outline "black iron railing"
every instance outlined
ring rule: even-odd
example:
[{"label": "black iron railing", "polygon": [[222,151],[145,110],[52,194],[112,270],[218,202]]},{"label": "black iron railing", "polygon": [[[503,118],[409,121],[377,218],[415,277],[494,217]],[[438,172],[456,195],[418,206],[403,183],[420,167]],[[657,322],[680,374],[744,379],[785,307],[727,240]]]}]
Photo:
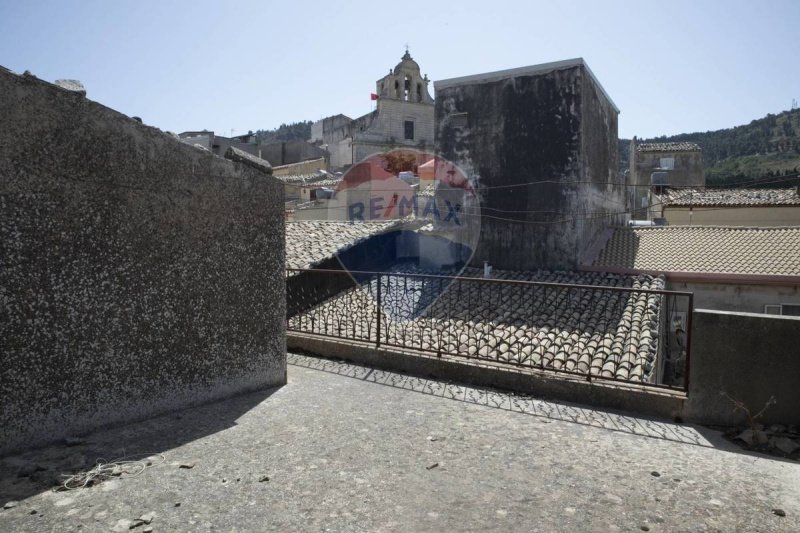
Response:
[{"label": "black iron railing", "polygon": [[546,281],[533,281],[397,272],[350,272],[338,270],[288,269],[287,274],[287,331],[368,342],[378,346],[395,347],[443,356],[454,356],[596,378],[688,390],[691,326],[693,303],[692,293],[664,290],[660,278],[586,274],[597,284],[585,285]]}]

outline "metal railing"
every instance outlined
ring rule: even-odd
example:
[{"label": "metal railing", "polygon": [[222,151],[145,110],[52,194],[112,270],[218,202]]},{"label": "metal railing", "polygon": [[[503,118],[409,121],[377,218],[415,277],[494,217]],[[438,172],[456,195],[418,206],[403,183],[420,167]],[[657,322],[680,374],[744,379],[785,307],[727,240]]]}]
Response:
[{"label": "metal railing", "polygon": [[287,269],[287,331],[373,343],[377,347],[395,347],[443,356],[452,356],[576,375],[586,378],[627,382],[683,390],[688,390],[693,294],[648,287],[662,285],[656,278],[593,275],[595,280],[617,283],[622,281],[639,286],[583,285],[556,282],[462,277],[400,272],[354,272],[318,269]]}]

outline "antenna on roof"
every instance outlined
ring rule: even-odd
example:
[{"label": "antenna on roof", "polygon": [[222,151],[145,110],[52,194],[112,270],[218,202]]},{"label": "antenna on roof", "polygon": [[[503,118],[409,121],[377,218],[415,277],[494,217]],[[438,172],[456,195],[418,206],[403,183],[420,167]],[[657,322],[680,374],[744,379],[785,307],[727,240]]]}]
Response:
[{"label": "antenna on roof", "polygon": [[791,109],[792,111],[798,108],[797,100],[793,98],[792,101]]}]

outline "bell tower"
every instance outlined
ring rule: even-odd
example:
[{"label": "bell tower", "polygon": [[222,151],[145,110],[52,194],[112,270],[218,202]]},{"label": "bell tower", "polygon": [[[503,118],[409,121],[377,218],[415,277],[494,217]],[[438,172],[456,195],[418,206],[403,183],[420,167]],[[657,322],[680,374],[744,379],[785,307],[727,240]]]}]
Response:
[{"label": "bell tower", "polygon": [[428,86],[430,81],[427,76],[422,76],[417,62],[413,60],[407,49],[400,62],[394,68],[389,70],[389,74],[376,82],[376,92],[381,99],[396,100],[417,103],[433,104],[433,98],[429,95]]}]

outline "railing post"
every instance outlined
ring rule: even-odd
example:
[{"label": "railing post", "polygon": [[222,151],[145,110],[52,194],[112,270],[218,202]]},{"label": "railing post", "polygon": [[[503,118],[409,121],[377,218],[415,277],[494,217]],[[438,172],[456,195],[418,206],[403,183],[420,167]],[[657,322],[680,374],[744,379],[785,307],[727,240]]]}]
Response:
[{"label": "railing post", "polygon": [[382,299],[381,276],[380,272],[377,276],[377,316],[376,339],[376,347],[380,347],[381,333],[382,309]]},{"label": "railing post", "polygon": [[689,389],[690,369],[691,359],[692,322],[694,309],[693,306],[693,293],[689,293],[688,298],[687,320],[686,327],[686,352],[684,382],[684,387],[688,395]]}]

